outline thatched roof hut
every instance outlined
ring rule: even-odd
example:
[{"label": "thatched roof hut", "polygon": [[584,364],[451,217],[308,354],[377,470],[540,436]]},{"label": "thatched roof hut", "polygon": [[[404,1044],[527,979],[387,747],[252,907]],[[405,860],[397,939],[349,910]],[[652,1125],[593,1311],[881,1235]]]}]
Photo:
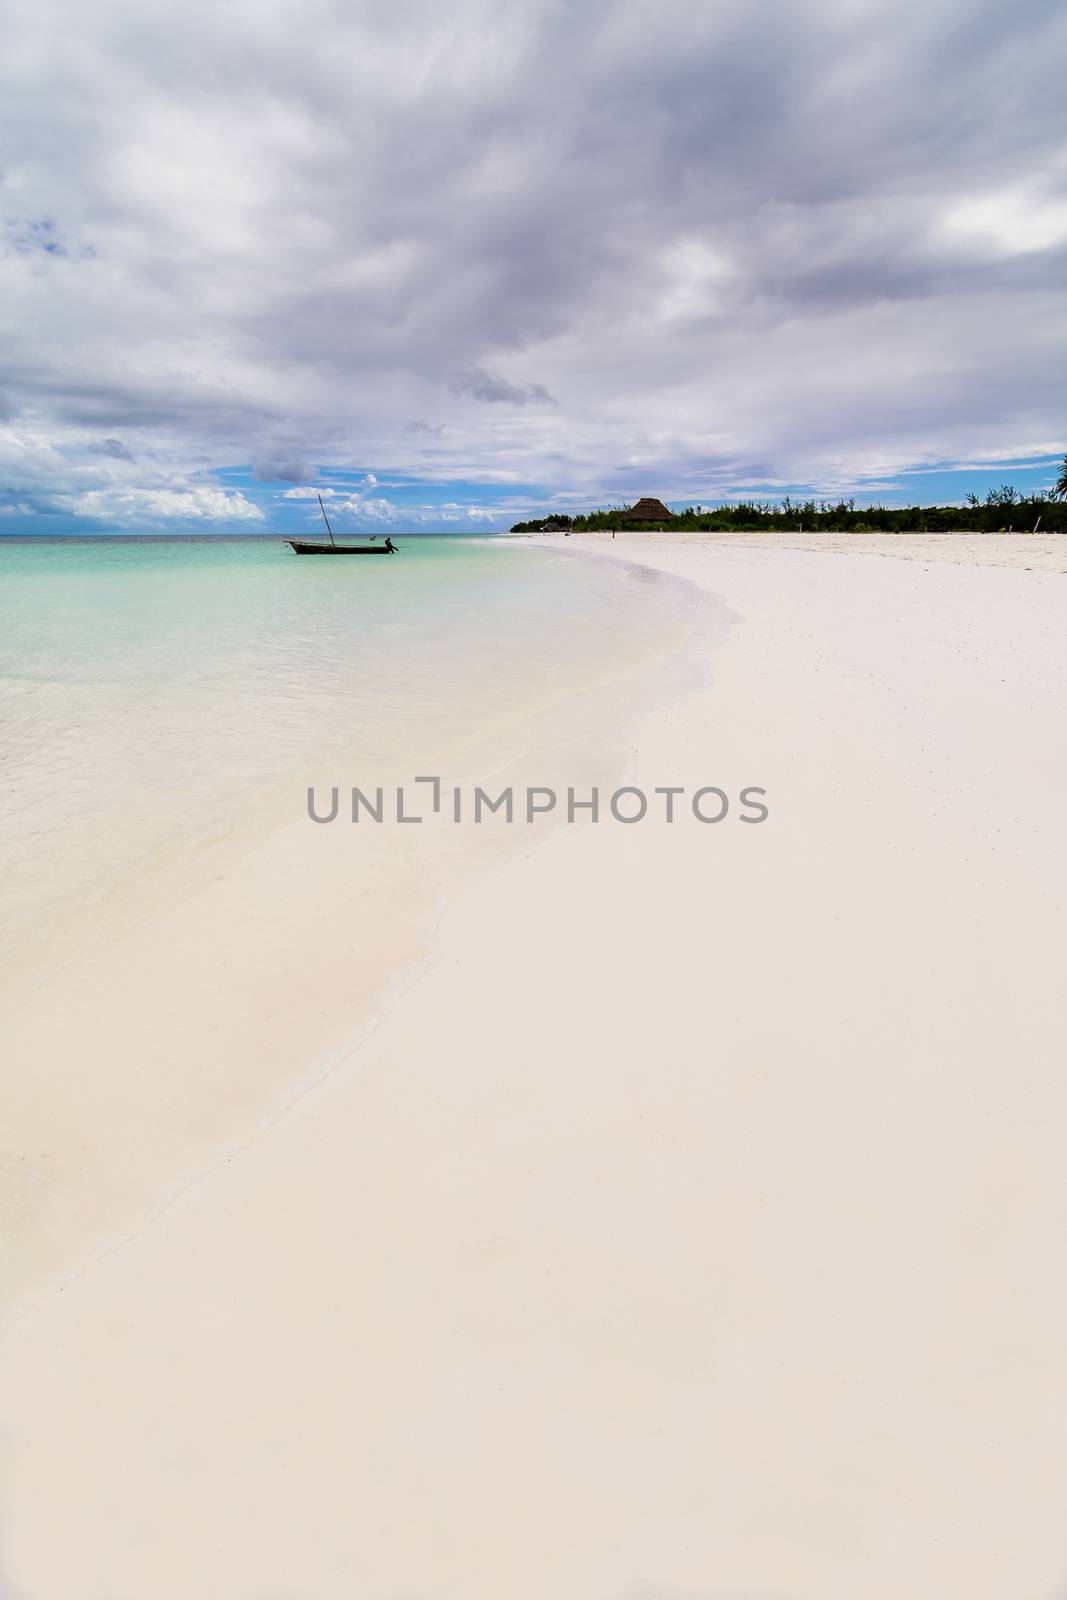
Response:
[{"label": "thatched roof hut", "polygon": [[626,522],[657,523],[666,523],[673,520],[673,515],[665,505],[658,499],[645,497],[621,514],[621,521]]}]

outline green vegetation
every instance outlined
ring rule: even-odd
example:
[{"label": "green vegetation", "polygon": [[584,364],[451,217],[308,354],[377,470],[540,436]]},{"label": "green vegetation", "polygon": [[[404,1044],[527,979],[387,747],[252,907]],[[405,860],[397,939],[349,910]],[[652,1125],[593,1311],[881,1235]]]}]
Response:
[{"label": "green vegetation", "polygon": [[788,497],[782,502],[744,502],[712,508],[688,507],[675,515],[669,525],[622,520],[626,507],[617,506],[573,516],[555,512],[513,525],[511,532],[541,532],[550,524],[550,530],[581,532],[622,528],[635,531],[694,530],[841,532],[999,532],[1003,531],[1067,533],[1067,456],[1052,492],[1024,496],[1007,484],[989,492],[983,501],[971,493],[962,506],[915,506],[911,507],[857,506],[855,500],[794,502]]}]

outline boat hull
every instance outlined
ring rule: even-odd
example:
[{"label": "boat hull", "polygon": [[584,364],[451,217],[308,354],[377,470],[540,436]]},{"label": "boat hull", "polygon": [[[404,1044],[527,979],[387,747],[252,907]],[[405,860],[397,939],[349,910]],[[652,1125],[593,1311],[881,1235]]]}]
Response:
[{"label": "boat hull", "polygon": [[292,550],[299,555],[387,555],[396,553],[395,548],[391,549],[383,544],[357,545],[326,544],[294,540],[288,542]]}]

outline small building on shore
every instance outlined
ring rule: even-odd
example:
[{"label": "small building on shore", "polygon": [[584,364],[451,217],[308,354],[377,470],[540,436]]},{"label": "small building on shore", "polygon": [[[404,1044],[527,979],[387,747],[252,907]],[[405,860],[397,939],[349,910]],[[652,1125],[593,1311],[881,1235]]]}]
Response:
[{"label": "small building on shore", "polygon": [[621,514],[620,521],[625,524],[644,523],[667,524],[673,520],[673,515],[660,499],[645,497]]}]

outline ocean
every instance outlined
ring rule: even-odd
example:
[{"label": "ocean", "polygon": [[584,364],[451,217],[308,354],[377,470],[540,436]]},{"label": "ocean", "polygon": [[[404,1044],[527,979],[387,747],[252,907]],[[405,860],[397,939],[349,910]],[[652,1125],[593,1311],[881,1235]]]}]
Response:
[{"label": "ocean", "polygon": [[67,912],[120,898],[156,864],[226,836],[285,796],[284,815],[291,819],[305,782],[328,771],[372,783],[383,774],[447,770],[459,751],[492,733],[502,738],[532,716],[613,682],[637,692],[640,673],[678,644],[687,623],[685,589],[646,571],[496,536],[396,536],[401,553],[387,560],[297,558],[281,538],[122,537],[0,540],[0,873],[4,881],[0,950],[46,954]]}]

